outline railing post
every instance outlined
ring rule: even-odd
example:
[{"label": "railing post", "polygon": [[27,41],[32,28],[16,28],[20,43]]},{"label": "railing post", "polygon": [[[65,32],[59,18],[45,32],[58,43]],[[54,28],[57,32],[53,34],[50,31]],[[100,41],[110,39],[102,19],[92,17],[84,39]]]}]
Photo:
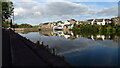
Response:
[{"label": "railing post", "polygon": [[41,44],[42,47],[44,45],[42,41]]},{"label": "railing post", "polygon": [[55,49],[53,48],[52,50],[54,51],[52,51],[55,56]]},{"label": "railing post", "polygon": [[40,44],[39,40],[38,42],[37,40],[36,45],[39,46]]}]

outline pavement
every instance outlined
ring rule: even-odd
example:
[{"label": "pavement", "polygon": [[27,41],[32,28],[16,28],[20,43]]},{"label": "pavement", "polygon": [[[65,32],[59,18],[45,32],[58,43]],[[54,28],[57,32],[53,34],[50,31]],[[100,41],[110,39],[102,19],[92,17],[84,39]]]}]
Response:
[{"label": "pavement", "polygon": [[71,67],[71,65],[66,62],[61,58],[52,54],[44,49],[36,47],[34,43],[24,37],[23,37],[20,35],[11,30],[6,29],[2,29],[2,67],[43,67],[52,68],[65,66],[66,67]]}]

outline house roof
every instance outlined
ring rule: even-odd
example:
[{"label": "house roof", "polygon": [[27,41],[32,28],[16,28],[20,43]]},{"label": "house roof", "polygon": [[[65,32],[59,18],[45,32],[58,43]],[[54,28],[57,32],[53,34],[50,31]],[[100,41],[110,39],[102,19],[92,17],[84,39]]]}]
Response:
[{"label": "house roof", "polygon": [[90,20],[86,20],[89,21],[93,21],[93,19],[88,19]]},{"label": "house roof", "polygon": [[73,21],[77,21],[75,19],[72,19],[68,20],[68,22]]},{"label": "house roof", "polygon": [[105,21],[111,21],[111,19],[105,19]]},{"label": "house roof", "polygon": [[102,19],[95,19],[95,22],[102,22],[104,20]]},{"label": "house roof", "polygon": [[63,26],[71,26],[73,24],[66,24]]},{"label": "house roof", "polygon": [[89,21],[81,21],[81,23],[89,23]]},{"label": "house roof", "polygon": [[72,21],[77,21],[74,19],[69,19]]},{"label": "house roof", "polygon": [[42,25],[46,25],[50,23],[45,23]]}]

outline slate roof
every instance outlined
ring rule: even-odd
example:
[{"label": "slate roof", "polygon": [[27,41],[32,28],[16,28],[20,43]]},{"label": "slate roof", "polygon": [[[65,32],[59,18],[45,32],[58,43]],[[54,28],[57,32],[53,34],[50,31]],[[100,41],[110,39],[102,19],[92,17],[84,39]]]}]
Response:
[{"label": "slate roof", "polygon": [[95,19],[95,22],[102,22],[104,20],[102,19]]}]

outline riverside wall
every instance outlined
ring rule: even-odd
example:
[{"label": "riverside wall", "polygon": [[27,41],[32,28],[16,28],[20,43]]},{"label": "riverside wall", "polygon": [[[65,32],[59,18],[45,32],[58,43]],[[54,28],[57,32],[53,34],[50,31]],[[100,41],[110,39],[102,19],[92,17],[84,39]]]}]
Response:
[{"label": "riverside wall", "polygon": [[39,31],[39,28],[12,28],[12,30],[19,31],[24,31],[28,32],[35,31]]}]

